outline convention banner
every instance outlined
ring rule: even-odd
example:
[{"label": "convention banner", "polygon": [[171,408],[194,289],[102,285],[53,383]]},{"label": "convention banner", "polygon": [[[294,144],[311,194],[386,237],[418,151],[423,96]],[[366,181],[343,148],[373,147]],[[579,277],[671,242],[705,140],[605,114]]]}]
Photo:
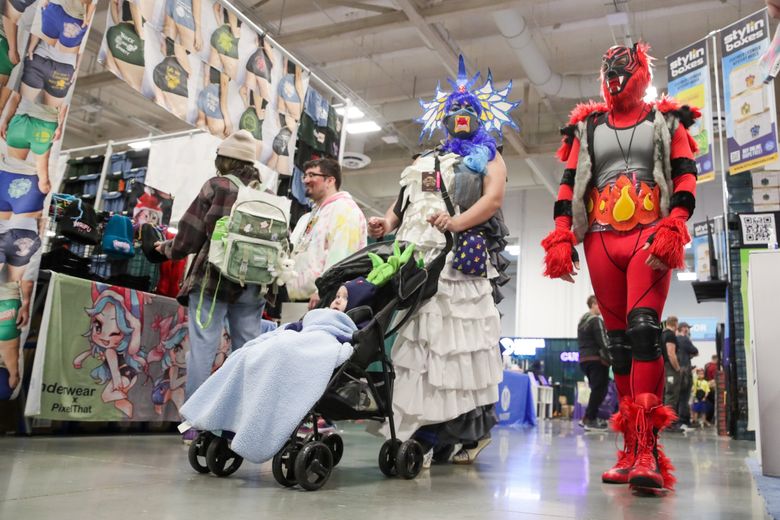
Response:
[{"label": "convention banner", "polygon": [[20,382],[24,369],[21,351],[28,333],[31,302],[40,264],[41,246],[45,200],[58,173],[59,151],[78,67],[96,7],[94,0],[0,0],[2,23],[0,30],[0,400],[16,398],[21,389]]},{"label": "convention banner", "polygon": [[257,141],[257,161],[284,175],[291,175],[297,135],[308,83],[308,72],[290,60],[263,36],[244,24],[217,0],[111,0],[105,36],[98,59],[111,71],[148,99],[152,100],[179,118],[221,139],[238,129],[247,129]]},{"label": "convention banner", "polygon": [[775,107],[774,84],[764,85],[761,80],[757,63],[769,44],[769,25],[766,9],[742,19],[720,31],[720,44],[727,140],[728,170],[731,175],[759,167],[777,160],[778,156],[777,129]]},{"label": "convention banner", "polygon": [[[54,420],[98,421],[136,421],[179,420],[178,408],[184,401],[184,385],[186,381],[186,355],[188,348],[186,311],[173,299],[120,287],[108,285],[54,273],[50,282],[25,413],[30,416]],[[228,341],[221,350],[229,352]]]},{"label": "convention banner", "polygon": [[695,156],[698,170],[698,182],[712,181],[715,177],[713,154],[713,125],[711,101],[712,96],[707,38],[667,56],[668,93],[682,104],[698,107],[701,111],[702,115],[689,130],[698,145],[699,150]]}]

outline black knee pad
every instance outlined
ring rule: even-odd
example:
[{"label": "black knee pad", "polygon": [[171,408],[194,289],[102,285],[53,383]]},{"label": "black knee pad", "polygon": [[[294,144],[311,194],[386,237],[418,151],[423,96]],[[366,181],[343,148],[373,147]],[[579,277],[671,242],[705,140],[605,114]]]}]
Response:
[{"label": "black knee pad", "polygon": [[662,356],[660,341],[660,337],[662,331],[657,313],[653,309],[644,307],[639,307],[634,309],[629,313],[627,322],[628,326],[626,333],[631,343],[633,356],[635,359],[643,361],[652,361],[657,359]]},{"label": "black knee pad", "polygon": [[625,330],[614,330],[607,333],[609,341],[607,350],[612,367],[614,373],[618,375],[626,375],[630,374],[632,356],[630,343]]}]

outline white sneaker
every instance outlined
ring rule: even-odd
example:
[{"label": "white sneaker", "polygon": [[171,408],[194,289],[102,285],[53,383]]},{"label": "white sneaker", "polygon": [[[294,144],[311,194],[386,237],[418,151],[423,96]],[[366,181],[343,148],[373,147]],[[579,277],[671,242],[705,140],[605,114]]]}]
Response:
[{"label": "white sneaker", "polygon": [[430,469],[432,463],[434,452],[432,447],[429,451],[424,454],[423,458],[423,462],[422,469]]}]

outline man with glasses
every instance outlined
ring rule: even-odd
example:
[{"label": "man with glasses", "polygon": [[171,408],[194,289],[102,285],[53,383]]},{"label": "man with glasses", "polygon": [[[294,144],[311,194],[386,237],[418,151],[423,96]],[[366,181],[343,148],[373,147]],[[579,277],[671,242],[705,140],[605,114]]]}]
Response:
[{"label": "man with glasses", "polygon": [[364,214],[346,191],[340,191],[341,183],[341,170],[337,161],[326,158],[307,162],[304,166],[303,184],[306,190],[306,196],[314,202],[313,210],[299,220],[291,236],[295,266],[296,278],[286,284],[288,295],[291,301],[307,301],[309,309],[316,307],[320,300],[314,281],[331,266],[362,248],[366,245],[367,228]]}]

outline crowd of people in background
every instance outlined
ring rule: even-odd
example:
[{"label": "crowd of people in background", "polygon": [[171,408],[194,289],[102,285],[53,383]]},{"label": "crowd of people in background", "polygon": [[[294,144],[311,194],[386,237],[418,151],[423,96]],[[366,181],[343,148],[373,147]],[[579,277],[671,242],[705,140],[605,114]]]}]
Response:
[{"label": "crowd of people in background", "polygon": [[[676,411],[678,419],[668,430],[674,432],[684,432],[694,428],[713,426],[714,421],[716,384],[719,362],[717,353],[702,367],[694,364],[694,359],[701,354],[691,340],[691,325],[670,315],[664,320],[665,327],[660,336],[665,367],[664,403]],[[588,312],[583,315],[578,324],[579,363],[590,389],[588,403],[579,425],[587,431],[605,431],[608,425],[606,420],[598,417],[599,409],[606,396],[610,381],[610,361],[606,350],[607,336],[596,297],[592,295],[587,299]]]}]

